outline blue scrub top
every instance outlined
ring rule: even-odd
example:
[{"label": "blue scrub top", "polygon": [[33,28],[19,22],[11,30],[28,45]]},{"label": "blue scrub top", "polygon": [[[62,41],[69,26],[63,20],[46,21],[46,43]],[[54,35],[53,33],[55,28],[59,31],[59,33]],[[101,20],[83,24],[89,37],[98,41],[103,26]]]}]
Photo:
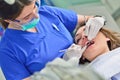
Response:
[{"label": "blue scrub top", "polygon": [[34,72],[39,71],[44,68],[46,63],[50,61],[51,61],[57,57],[61,57],[64,53],[59,50],[62,50],[68,48],[73,42],[73,40],[70,33],[72,33],[77,23],[77,15],[75,12],[58,8],[47,6],[42,6],[41,8],[40,6],[39,12],[40,20],[36,27],[37,31],[36,33],[19,30],[9,29],[11,28],[6,29],[5,33],[2,38],[1,40],[0,47],[0,61],[1,67],[5,76],[7,80],[20,80],[29,76],[34,73]]}]

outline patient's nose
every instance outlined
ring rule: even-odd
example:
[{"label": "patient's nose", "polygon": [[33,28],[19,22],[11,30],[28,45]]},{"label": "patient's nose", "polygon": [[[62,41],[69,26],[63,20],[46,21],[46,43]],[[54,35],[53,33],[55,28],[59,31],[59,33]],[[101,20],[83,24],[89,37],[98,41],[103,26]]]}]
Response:
[{"label": "patient's nose", "polygon": [[87,36],[84,36],[82,40],[82,46],[86,46],[85,45],[88,41]]}]

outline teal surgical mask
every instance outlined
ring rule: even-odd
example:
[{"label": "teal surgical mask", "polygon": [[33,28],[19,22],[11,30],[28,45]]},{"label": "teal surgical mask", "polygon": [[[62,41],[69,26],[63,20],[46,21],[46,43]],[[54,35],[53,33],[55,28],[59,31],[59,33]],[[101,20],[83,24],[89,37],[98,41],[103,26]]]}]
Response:
[{"label": "teal surgical mask", "polygon": [[[19,26],[21,26],[21,29],[24,31],[36,27],[37,24],[39,22],[40,19],[39,19],[39,17],[38,18],[34,18],[30,20],[29,22],[23,24],[21,24]],[[35,4],[36,4],[38,11],[40,6],[40,2],[39,2],[40,0],[37,0]],[[18,20],[14,20],[14,22],[18,22],[18,23],[21,22],[21,21]],[[37,12],[37,14],[39,13]],[[18,24],[17,25],[18,25]]]},{"label": "teal surgical mask", "polygon": [[27,23],[21,25],[23,31],[24,31],[31,28],[35,27],[39,21],[39,18],[33,18],[32,20]]},{"label": "teal surgical mask", "polygon": [[[39,18],[34,18],[29,21],[29,22],[19,25],[20,27],[21,25],[21,28],[23,31],[36,27],[37,23],[39,22],[40,18],[38,17]],[[17,22],[21,22],[22,21],[16,20],[13,21]],[[37,8],[39,8],[39,5],[36,4]],[[38,12],[37,13],[38,15]]]}]

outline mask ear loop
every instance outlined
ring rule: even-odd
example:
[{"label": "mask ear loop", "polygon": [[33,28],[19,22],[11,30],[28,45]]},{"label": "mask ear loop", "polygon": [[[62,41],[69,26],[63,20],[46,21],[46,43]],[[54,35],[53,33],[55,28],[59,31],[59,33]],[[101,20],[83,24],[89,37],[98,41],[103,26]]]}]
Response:
[{"label": "mask ear loop", "polygon": [[35,3],[38,8],[40,7],[41,3],[41,1],[40,0],[36,0],[36,2]]},{"label": "mask ear loop", "polygon": [[[16,24],[20,22],[19,20],[10,20],[9,22],[7,20],[4,20],[6,22],[10,24],[13,24],[18,26],[14,26],[14,29],[22,29],[22,28],[20,24]],[[16,22],[18,22],[16,23]],[[1,19],[1,18],[0,18]],[[3,19],[2,20],[3,20]]]}]

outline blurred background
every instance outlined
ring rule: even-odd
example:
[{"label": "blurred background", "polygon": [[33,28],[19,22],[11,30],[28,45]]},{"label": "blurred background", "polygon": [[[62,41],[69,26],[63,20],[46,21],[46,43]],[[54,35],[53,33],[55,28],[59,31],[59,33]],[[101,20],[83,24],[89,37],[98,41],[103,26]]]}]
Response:
[{"label": "blurred background", "polygon": [[[85,15],[98,15],[105,16],[107,21],[107,23],[106,27],[109,27],[111,29],[119,32],[120,30],[120,0],[41,0],[41,5],[45,5],[54,6],[62,8],[76,11],[78,14]],[[0,36],[4,35],[3,34],[3,30],[0,26]]]},{"label": "blurred background", "polygon": [[120,30],[120,0],[42,0],[43,2],[42,6],[43,5],[47,5],[56,6],[62,8],[73,10],[80,14],[85,15],[98,15],[105,16],[107,21],[107,23],[106,27],[109,27],[111,29],[119,32]]},{"label": "blurred background", "polygon": [[[71,10],[75,11],[79,14],[84,15],[98,15],[105,16],[107,21],[106,27],[107,27],[118,32],[120,32],[120,0],[41,0],[41,4],[42,6],[45,5],[54,6],[62,8]],[[5,79],[1,70],[0,68],[0,80],[5,80]],[[3,34],[4,30],[0,27],[0,39]]]}]

